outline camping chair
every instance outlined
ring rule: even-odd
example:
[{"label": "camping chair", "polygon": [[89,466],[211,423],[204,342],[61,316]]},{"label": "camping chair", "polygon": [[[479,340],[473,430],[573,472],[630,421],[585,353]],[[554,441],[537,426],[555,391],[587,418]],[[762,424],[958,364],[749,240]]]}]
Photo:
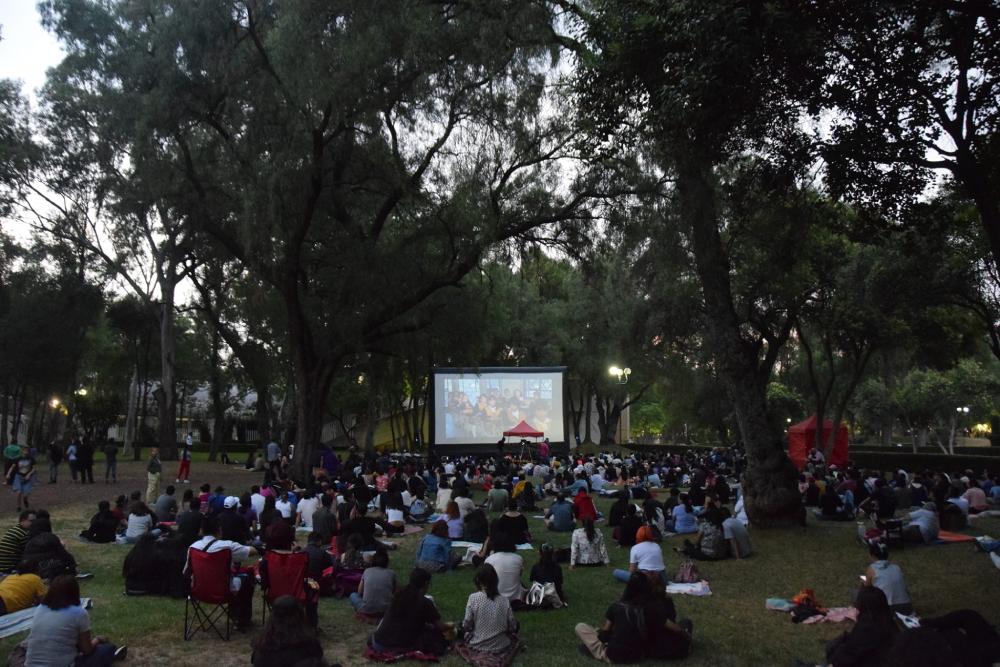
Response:
[{"label": "camping chair", "polygon": [[[199,631],[214,630],[221,639],[228,641],[230,637],[230,606],[233,596],[230,589],[232,572],[231,565],[232,550],[225,549],[210,553],[197,549],[189,549],[188,555],[191,574],[191,589],[185,604],[184,639],[189,640]],[[225,634],[218,625],[225,617]]]},{"label": "camping chair", "polygon": [[285,595],[292,596],[302,605],[306,602],[307,596],[305,580],[308,575],[308,554],[303,551],[288,553],[279,553],[272,551],[267,551],[261,561],[259,569],[263,603],[262,614],[262,624],[266,619],[266,613],[275,599]]}]

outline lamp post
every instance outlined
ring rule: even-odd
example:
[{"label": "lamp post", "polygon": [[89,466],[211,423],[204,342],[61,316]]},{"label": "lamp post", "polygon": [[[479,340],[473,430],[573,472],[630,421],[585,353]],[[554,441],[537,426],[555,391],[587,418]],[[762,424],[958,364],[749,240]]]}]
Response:
[{"label": "lamp post", "polygon": [[610,375],[615,376],[618,380],[619,384],[627,384],[631,372],[631,368],[622,368],[615,366],[611,366],[608,370]]}]

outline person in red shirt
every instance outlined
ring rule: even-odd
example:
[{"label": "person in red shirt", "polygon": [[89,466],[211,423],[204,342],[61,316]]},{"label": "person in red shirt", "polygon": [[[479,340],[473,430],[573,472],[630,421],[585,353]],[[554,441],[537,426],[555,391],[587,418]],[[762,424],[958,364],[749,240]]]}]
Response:
[{"label": "person in red shirt", "polygon": [[592,499],[585,488],[581,488],[573,500],[573,512],[576,519],[581,522],[587,519],[594,521],[597,519],[597,511]]}]

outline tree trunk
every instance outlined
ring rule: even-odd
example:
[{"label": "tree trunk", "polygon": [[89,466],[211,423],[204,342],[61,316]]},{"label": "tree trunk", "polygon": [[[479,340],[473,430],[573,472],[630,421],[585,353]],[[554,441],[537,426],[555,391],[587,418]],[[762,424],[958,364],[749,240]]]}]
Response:
[{"label": "tree trunk", "polygon": [[327,396],[329,392],[331,373],[324,365],[319,364],[309,367],[297,363],[296,372],[296,389],[295,396],[297,411],[297,418],[295,436],[295,452],[292,468],[296,476],[303,480],[307,479],[310,471],[313,454],[318,450],[321,442]]},{"label": "tree trunk", "polygon": [[782,439],[769,418],[766,399],[767,377],[761,377],[757,348],[743,338],[741,322],[735,310],[730,281],[730,265],[719,230],[719,220],[715,205],[714,179],[711,164],[692,153],[678,160],[677,185],[681,214],[691,229],[692,247],[704,298],[706,317],[705,337],[709,348],[713,350],[719,374],[733,402],[738,426],[747,454],[747,469],[743,479],[747,512],[753,524],[759,527],[786,526],[804,523],[804,512],[797,486],[797,472],[785,453]]},{"label": "tree trunk", "polygon": [[593,401],[594,394],[586,388],[583,389],[584,397],[582,400],[584,400],[586,404],[585,410],[584,435],[584,442],[593,445],[591,428]]},{"label": "tree trunk", "polygon": [[138,391],[138,369],[133,367],[133,372],[131,377],[127,395],[128,406],[127,404],[123,452],[123,456],[127,457],[132,451],[134,444],[136,427]]},{"label": "tree trunk", "polygon": [[217,460],[218,453],[222,446],[226,417],[226,406],[223,397],[223,382],[220,357],[221,339],[217,329],[213,329],[211,339],[209,379],[209,387],[211,407],[213,418],[209,456],[209,461],[213,462]]},{"label": "tree trunk", "polygon": [[10,390],[9,385],[5,384],[2,390],[2,395],[0,398],[2,408],[0,408],[0,451],[8,444],[9,428],[10,405],[11,399],[9,395]]},{"label": "tree trunk", "polygon": [[17,442],[19,439],[19,433],[23,419],[23,414],[27,391],[27,385],[15,385],[13,396],[13,411],[10,435],[11,442]]},{"label": "tree trunk", "polygon": [[[176,383],[176,339],[174,301],[175,284],[169,279],[161,279],[160,286],[162,300],[160,308],[161,385],[158,391],[157,402],[159,410],[159,445],[161,459],[174,461],[177,457],[177,439],[176,426],[177,410]],[[173,276],[171,271],[169,278]]]}]

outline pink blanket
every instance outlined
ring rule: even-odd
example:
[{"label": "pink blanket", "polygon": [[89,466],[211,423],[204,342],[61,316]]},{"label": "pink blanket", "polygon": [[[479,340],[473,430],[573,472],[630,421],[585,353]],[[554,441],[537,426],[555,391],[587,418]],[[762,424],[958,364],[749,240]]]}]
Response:
[{"label": "pink blanket", "polygon": [[816,615],[802,621],[803,624],[809,624],[829,622],[840,622],[849,621],[853,622],[857,621],[858,611],[855,607],[835,607],[828,609],[826,615]]}]

